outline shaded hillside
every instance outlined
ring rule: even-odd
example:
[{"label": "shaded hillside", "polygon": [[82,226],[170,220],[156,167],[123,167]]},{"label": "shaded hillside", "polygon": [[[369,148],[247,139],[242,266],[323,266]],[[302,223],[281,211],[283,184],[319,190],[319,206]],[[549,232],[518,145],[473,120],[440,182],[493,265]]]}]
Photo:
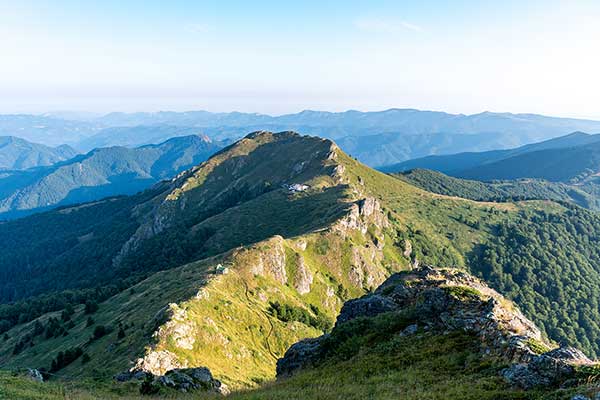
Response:
[{"label": "shaded hillside", "polygon": [[503,179],[536,178],[556,182],[578,182],[600,173],[600,142],[565,148],[531,151],[461,171],[455,175],[466,178],[482,180]]},{"label": "shaded hillside", "polygon": [[[528,153],[545,150],[559,149],[589,145],[600,142],[600,135],[591,135],[580,132],[575,132],[568,135],[552,139],[507,150],[501,150],[478,152],[469,152],[446,155],[434,155],[410,160],[397,164],[389,165],[379,168],[383,171],[388,172],[401,172],[419,168],[435,170],[447,174],[455,176],[461,175],[465,171],[474,170],[482,166],[490,164]],[[502,174],[502,169],[497,173]]]},{"label": "shaded hillside", "polygon": [[480,201],[490,201],[499,202],[525,200],[541,200],[568,201],[586,208],[598,209],[600,205],[597,196],[593,193],[585,192],[590,188],[532,179],[485,182],[457,178],[445,175],[436,171],[421,169],[416,169],[393,175],[396,177],[430,192]]},{"label": "shaded hillside", "polygon": [[508,148],[522,143],[509,134],[503,134],[491,135],[487,133],[476,133],[472,134],[450,133],[412,134],[408,135],[400,133],[383,133],[383,134],[364,136],[349,136],[340,138],[336,141],[344,151],[366,164],[373,167],[380,167],[389,165],[401,160],[407,160],[434,154],[450,154],[463,151],[481,151]]},{"label": "shaded hillside", "polygon": [[54,148],[39,144],[30,142],[13,136],[0,136],[0,170],[21,170],[35,167],[51,165],[74,157],[78,153],[69,146],[64,145]]},{"label": "shaded hillside", "polygon": [[120,147],[101,148],[54,165],[23,171],[12,171],[0,176],[0,218],[13,218],[64,205],[97,200],[108,196],[132,194],[144,189],[161,180],[170,178],[182,171],[206,159],[221,147],[218,143],[213,143],[205,137],[188,136],[172,139],[158,145],[150,145],[132,149]]}]

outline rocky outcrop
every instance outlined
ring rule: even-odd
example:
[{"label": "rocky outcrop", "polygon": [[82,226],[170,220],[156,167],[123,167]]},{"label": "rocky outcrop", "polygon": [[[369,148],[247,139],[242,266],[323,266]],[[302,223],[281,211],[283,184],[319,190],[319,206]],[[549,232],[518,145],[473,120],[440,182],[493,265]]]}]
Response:
[{"label": "rocky outcrop", "polygon": [[297,254],[297,268],[296,275],[294,281],[294,288],[301,294],[306,294],[310,292],[313,281],[313,275],[304,261],[303,257]]},{"label": "rocky outcrop", "polygon": [[157,337],[171,337],[174,342],[176,347],[191,350],[195,341],[195,326],[192,321],[188,318],[186,310],[181,308],[177,304],[173,303],[169,305],[166,321],[154,334]]},{"label": "rocky outcrop", "polygon": [[380,202],[376,199],[371,197],[367,197],[356,202],[351,205],[349,211],[345,217],[332,226],[332,230],[339,232],[343,235],[347,234],[351,230],[359,230],[362,234],[366,234],[370,225],[373,225],[379,229],[383,229],[389,225],[387,218],[381,207]]},{"label": "rocky outcrop", "polygon": [[150,394],[157,393],[161,387],[167,387],[182,392],[187,392],[199,390],[216,393],[223,395],[229,395],[229,389],[217,379],[214,379],[209,369],[202,367],[197,368],[177,369],[171,370],[161,376],[149,376],[142,384],[140,391],[143,394]]},{"label": "rocky outcrop", "polygon": [[151,373],[142,371],[129,371],[118,374],[114,378],[117,382],[140,381],[140,394],[155,394],[159,392],[162,387],[173,389],[181,392],[200,391],[216,393],[227,396],[230,392],[226,385],[222,384],[219,380],[215,379],[209,369],[204,367],[199,367],[195,368],[181,368],[169,370],[162,375],[155,375]]},{"label": "rocky outcrop", "polygon": [[[400,336],[414,335],[421,328],[429,332],[443,333],[456,330],[467,332],[480,338],[481,357],[493,356],[514,364],[502,371],[502,375],[510,384],[526,389],[541,386],[558,385],[575,377],[577,366],[593,364],[584,354],[570,347],[550,349],[554,346],[544,338],[539,329],[510,302],[480,280],[460,269],[436,269],[426,266],[408,272],[395,274],[389,278],[372,294],[347,302],[343,307],[338,317],[334,331],[341,325],[356,318],[368,318],[384,313],[396,312],[405,316],[410,313],[413,323],[400,332]],[[318,363],[323,351],[321,344],[327,336],[303,341],[292,346],[278,362],[277,367],[278,376],[287,376],[298,370]],[[550,350],[539,355],[540,349]]]},{"label": "rocky outcrop", "polygon": [[27,372],[27,377],[34,381],[39,382],[43,382],[44,380],[42,373],[37,369],[28,369]]},{"label": "rocky outcrop", "polygon": [[182,368],[188,366],[181,362],[175,354],[166,350],[159,350],[157,351],[150,351],[142,358],[138,359],[135,365],[131,370],[132,372],[141,371],[150,373],[154,375],[161,375],[170,370]]},{"label": "rocky outcrop", "polygon": [[392,300],[385,296],[376,294],[349,301],[345,303],[337,319],[336,324],[337,325],[358,317],[371,317],[381,313],[393,311],[397,309],[397,305]]},{"label": "rocky outcrop", "polygon": [[283,237],[277,235],[262,244],[259,251],[257,260],[252,264],[251,271],[256,275],[268,275],[283,285],[287,283],[288,279],[286,268],[286,255]]},{"label": "rocky outcrop", "polygon": [[276,372],[278,377],[283,377],[292,375],[295,371],[312,366],[318,362],[320,354],[320,343],[326,335],[318,338],[308,338],[294,344],[286,351],[285,356],[277,361]]},{"label": "rocky outcrop", "polygon": [[579,350],[571,347],[566,347],[553,350],[540,355],[535,355],[526,363],[519,363],[503,370],[502,375],[507,381],[515,385],[524,389],[530,389],[541,386],[547,386],[556,385],[566,382],[576,374],[576,367],[582,365],[589,365],[593,362]]}]

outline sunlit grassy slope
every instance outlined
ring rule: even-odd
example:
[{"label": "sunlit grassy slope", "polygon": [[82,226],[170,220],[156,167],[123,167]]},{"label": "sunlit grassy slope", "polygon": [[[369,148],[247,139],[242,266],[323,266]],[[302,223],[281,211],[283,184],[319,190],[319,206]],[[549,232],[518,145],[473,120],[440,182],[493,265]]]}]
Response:
[{"label": "sunlit grassy slope", "polygon": [[[186,231],[180,236],[157,236],[144,244],[150,249],[174,248],[168,241],[182,240],[203,229],[211,229],[216,233],[203,243],[203,254],[215,255],[152,276],[100,304],[99,311],[86,316],[81,305],[73,316],[74,326],[67,335],[48,339],[37,336],[34,345],[13,356],[14,345],[33,328],[34,321],[9,330],[7,340],[0,339],[0,361],[4,368],[48,367],[58,351],[80,346],[91,359],[85,363],[78,359],[55,374],[66,378],[110,380],[111,375],[132,367],[138,357],[163,351],[173,354],[181,365],[209,367],[215,376],[235,389],[255,387],[274,378],[276,360],[292,344],[302,338],[320,335],[323,328],[299,321],[282,321],[273,314],[272,303],[277,302],[301,309],[311,317],[333,321],[344,301],[356,297],[377,286],[390,272],[408,268],[415,260],[443,266],[467,266],[469,255],[491,236],[496,223],[518,219],[519,210],[541,208],[561,212],[562,207],[550,202],[484,203],[432,194],[358,163],[328,142],[307,140],[310,145],[303,149],[303,140],[286,138],[285,146],[278,148],[272,138],[263,143],[260,136],[231,156],[231,163],[218,159],[226,153],[218,154],[213,168],[195,170],[180,178],[182,185],[163,202],[147,203],[137,211],[142,214],[152,207]],[[304,374],[254,393],[239,395],[243,398],[277,398],[313,394],[318,398],[335,398],[335,380],[348,384],[347,389],[337,388],[348,397],[352,391],[369,397],[368,390],[378,390],[386,398],[394,398],[394,387],[402,388],[415,399],[426,384],[433,384],[432,393],[457,395],[469,388],[468,382],[477,378],[482,386],[499,384],[491,368],[482,374],[468,368],[454,386],[444,389],[443,380],[432,382],[434,375],[410,378],[411,367],[402,366],[397,359],[385,359],[368,367],[372,360],[364,354],[351,365],[347,363]],[[221,192],[232,183],[226,180],[245,166],[245,155],[260,156],[260,146],[268,146],[264,154],[275,154],[283,166],[287,161],[286,153],[303,154],[311,160],[303,182],[312,186],[307,192],[292,194],[280,187],[267,191],[192,224],[185,221],[202,211],[201,204],[215,204],[217,200],[201,197]],[[359,216],[363,229],[341,224],[352,212],[352,204],[366,198],[377,199],[381,209],[371,216]],[[282,167],[279,172],[257,168],[243,174],[244,181],[262,187],[275,176],[278,183],[285,180]],[[469,355],[441,338],[425,338],[424,349],[447,345],[450,359],[440,358],[440,362],[456,363]],[[109,334],[94,340],[90,339],[97,325],[109,327]],[[434,359],[419,361],[418,369],[430,369]],[[220,264],[230,269],[228,274],[215,274],[215,267]],[[318,386],[306,387],[307,381],[321,377]],[[125,337],[117,337],[119,323],[125,327]],[[311,276],[309,291],[299,289]],[[368,384],[374,389],[358,389],[359,383]],[[59,312],[39,318],[44,322]],[[426,356],[430,353],[416,353],[414,357]],[[303,161],[295,157],[294,166]]]}]

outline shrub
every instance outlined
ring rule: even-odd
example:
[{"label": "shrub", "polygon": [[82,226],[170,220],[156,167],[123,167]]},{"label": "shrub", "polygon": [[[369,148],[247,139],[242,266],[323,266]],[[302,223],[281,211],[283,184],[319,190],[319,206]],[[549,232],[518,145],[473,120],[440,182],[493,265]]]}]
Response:
[{"label": "shrub", "polygon": [[87,300],[85,304],[85,314],[90,314],[95,313],[98,309],[99,308],[97,303],[96,302],[91,300]]},{"label": "shrub", "polygon": [[92,337],[92,340],[96,340],[99,339],[107,334],[110,331],[103,325],[99,325],[95,327]]},{"label": "shrub", "polygon": [[323,331],[331,329],[333,322],[325,315],[321,314],[318,308],[314,306],[311,306],[312,311],[317,315],[314,316],[306,309],[278,302],[272,302],[270,309],[271,312],[275,317],[284,322],[289,322],[296,321]]},{"label": "shrub", "polygon": [[55,372],[63,368],[68,365],[74,361],[84,353],[80,347],[76,347],[74,348],[68,349],[64,352],[60,351],[52,362],[51,365],[50,372]]}]

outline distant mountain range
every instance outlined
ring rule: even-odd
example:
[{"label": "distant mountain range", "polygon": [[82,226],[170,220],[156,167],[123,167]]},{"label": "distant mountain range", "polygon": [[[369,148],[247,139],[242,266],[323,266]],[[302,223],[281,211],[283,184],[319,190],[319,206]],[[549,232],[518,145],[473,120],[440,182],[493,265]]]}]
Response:
[{"label": "distant mountain range", "polygon": [[21,170],[34,167],[51,165],[74,157],[77,153],[71,146],[64,145],[54,148],[39,144],[26,141],[26,140],[11,136],[0,136],[0,170]]},{"label": "distant mountain range", "polygon": [[0,172],[0,218],[12,218],[29,214],[38,211],[63,205],[95,200],[110,196],[136,193],[161,180],[171,178],[180,172],[203,161],[223,147],[222,143],[213,143],[206,137],[192,135],[170,139],[158,145],[149,145],[136,148],[115,147],[99,148],[87,153],[53,165],[20,171],[8,171]]},{"label": "distant mountain range", "polygon": [[62,112],[40,116],[26,115],[0,115],[0,134],[12,135],[48,145],[69,144],[82,151],[88,151],[93,148],[113,145],[134,146],[159,142],[175,136],[203,133],[216,140],[240,138],[249,132],[262,130],[281,131],[292,130],[336,140],[343,149],[367,164],[378,167],[428,155],[510,148],[557,137],[575,131],[600,132],[600,121],[548,117],[534,114],[484,113],[469,115],[407,109],[390,109],[385,111],[371,112],[349,111],[336,113],[319,111],[303,111],[299,113],[276,116],[252,113],[213,113],[205,111],[138,113],[113,113],[102,116],[87,114]]},{"label": "distant mountain range", "polygon": [[420,158],[381,168],[384,172],[401,172],[419,168],[435,170],[456,177],[480,180],[534,178],[558,182],[579,182],[587,178],[591,178],[600,171],[600,135],[591,135],[580,132],[576,132],[562,137],[513,149],[482,152],[471,152],[440,156],[431,156]]},{"label": "distant mountain range", "polygon": [[205,136],[201,134],[201,129],[193,127],[176,126],[166,125],[142,125],[130,127],[114,127],[102,129],[94,135],[79,142],[77,146],[80,150],[88,151],[97,148],[114,146],[137,147],[149,144],[161,143],[171,138],[184,136],[195,135]]}]

